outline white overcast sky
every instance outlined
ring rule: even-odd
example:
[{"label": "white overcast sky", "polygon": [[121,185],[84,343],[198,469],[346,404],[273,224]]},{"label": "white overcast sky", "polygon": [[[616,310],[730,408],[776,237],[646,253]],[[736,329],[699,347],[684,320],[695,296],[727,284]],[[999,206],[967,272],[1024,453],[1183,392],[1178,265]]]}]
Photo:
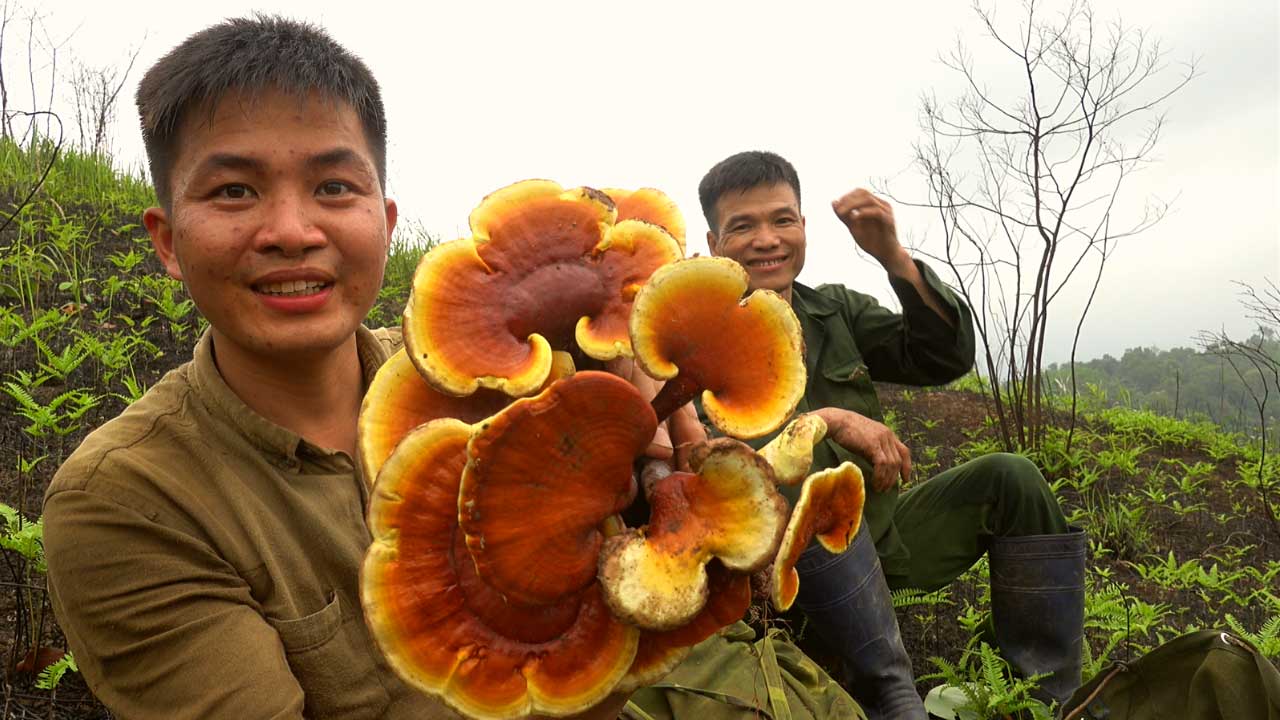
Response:
[{"label": "white overcast sky", "polygon": [[[968,4],[951,0],[894,2],[566,2],[333,3],[326,0],[200,3],[58,0],[20,7],[3,49],[12,109],[28,101],[24,17],[37,7],[64,73],[74,59],[95,66],[124,64],[131,48],[141,48],[112,140],[117,157],[139,164],[143,155],[130,99],[142,71],[187,35],[219,19],[261,11],[317,21],[369,64],[382,85],[389,118],[389,190],[405,216],[446,240],[465,233],[468,212],[487,192],[519,179],[544,176],[566,185],[657,187],[676,198],[688,221],[691,251],[706,250],[695,187],[707,167],[742,149],[771,149],[788,157],[799,168],[808,224],[806,283],[841,282],[893,301],[883,270],[855,247],[829,209],[829,201],[853,188],[885,180],[898,195],[911,195],[920,178],[910,163],[922,91],[953,97],[958,78],[937,60],[958,38],[979,49],[986,41]],[[1105,274],[1081,343],[1081,360],[1137,346],[1190,346],[1198,330],[1250,331],[1232,281],[1280,281],[1280,193],[1277,179],[1280,127],[1280,21],[1274,0],[1117,0],[1095,3],[1099,17],[1144,27],[1167,48],[1171,66],[1198,57],[1201,75],[1168,105],[1167,125],[1153,164],[1127,187],[1120,204],[1140,209],[1150,196],[1173,201],[1172,213],[1157,227],[1120,245]],[[927,212],[897,207],[900,236],[936,251],[939,232]],[[1079,295],[1064,297],[1046,359],[1065,360]],[[1020,3],[1001,0],[998,13],[1015,20]]]}]

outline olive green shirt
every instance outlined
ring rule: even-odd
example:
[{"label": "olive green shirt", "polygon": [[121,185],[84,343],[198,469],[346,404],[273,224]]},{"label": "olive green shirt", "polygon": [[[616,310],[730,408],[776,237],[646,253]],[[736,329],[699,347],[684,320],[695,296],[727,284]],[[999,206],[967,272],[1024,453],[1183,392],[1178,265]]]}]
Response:
[{"label": "olive green shirt", "polygon": [[[405,686],[387,667],[364,625],[358,590],[359,568],[371,538],[364,518],[369,492],[355,463],[344,453],[318,447],[250,410],[224,382],[215,365],[212,343],[207,334],[198,344],[193,360],[169,373],[122,414],[93,432],[58,471],[45,497],[45,542],[53,607],[88,686],[115,714],[124,719],[383,718],[456,717],[435,701]],[[398,331],[359,329],[357,341],[366,383],[401,340]]]},{"label": "olive green shirt", "polygon": [[[883,423],[884,416],[872,381],[934,386],[955,380],[971,369],[976,348],[971,310],[924,262],[915,261],[923,279],[949,313],[954,324],[949,324],[931,310],[910,282],[890,276],[890,283],[902,305],[901,314],[883,306],[873,297],[834,283],[813,288],[793,282],[791,303],[802,328],[808,384],[796,414],[827,407],[844,408]],[[896,485],[885,493],[868,490],[864,516],[888,574],[897,564],[904,564],[909,557],[892,522],[899,491]],[[836,466],[847,460],[854,462],[868,479],[872,473],[872,463],[826,438],[815,449],[811,472]],[[782,486],[781,490],[793,503],[800,490],[799,486]],[[775,433],[749,442],[757,450],[774,437]]]}]

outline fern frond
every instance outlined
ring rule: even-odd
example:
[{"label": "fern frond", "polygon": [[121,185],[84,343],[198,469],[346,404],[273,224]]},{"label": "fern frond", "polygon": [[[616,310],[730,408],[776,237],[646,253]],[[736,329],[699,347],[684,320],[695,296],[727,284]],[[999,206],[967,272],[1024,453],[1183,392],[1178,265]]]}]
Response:
[{"label": "fern frond", "polygon": [[61,681],[66,672],[78,672],[78,667],[71,652],[67,652],[62,658],[48,666],[38,675],[36,682],[36,687],[46,690],[53,690]]}]

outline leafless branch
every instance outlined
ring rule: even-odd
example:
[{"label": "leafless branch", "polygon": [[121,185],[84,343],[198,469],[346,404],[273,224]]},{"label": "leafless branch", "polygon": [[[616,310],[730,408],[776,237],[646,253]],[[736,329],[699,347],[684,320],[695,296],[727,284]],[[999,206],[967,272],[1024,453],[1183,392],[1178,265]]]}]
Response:
[{"label": "leafless branch", "polygon": [[[1151,160],[1163,126],[1162,105],[1197,75],[1192,61],[1170,78],[1166,52],[1147,35],[1118,21],[1104,25],[1085,0],[1071,0],[1059,15],[1049,13],[1032,0],[1025,1],[1014,18],[998,18],[995,9],[975,3],[974,10],[996,53],[1006,57],[1019,74],[1021,88],[1012,95],[984,81],[979,71],[993,66],[960,41],[940,58],[944,66],[960,75],[965,86],[960,96],[945,104],[932,95],[922,96],[920,120],[924,136],[914,147],[916,165],[927,180],[925,200],[894,198],[896,203],[934,209],[942,227],[943,250],[923,255],[947,264],[962,295],[973,306],[988,373],[998,391],[993,396],[1007,448],[1036,447],[1041,436],[1043,360],[1052,307],[1089,261],[1097,263],[1085,308],[1075,320],[1072,361],[1084,320],[1099,287],[1106,261],[1118,241],[1148,229],[1166,215],[1167,204],[1148,202],[1137,217],[1116,218],[1129,205],[1124,201],[1125,180]],[[1150,118],[1142,128],[1133,127],[1142,118]]]}]

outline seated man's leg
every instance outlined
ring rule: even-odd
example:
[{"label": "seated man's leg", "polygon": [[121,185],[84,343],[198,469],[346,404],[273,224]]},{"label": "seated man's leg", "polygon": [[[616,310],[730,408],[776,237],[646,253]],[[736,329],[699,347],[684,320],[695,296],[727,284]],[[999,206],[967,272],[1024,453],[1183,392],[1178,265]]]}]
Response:
[{"label": "seated man's leg", "polygon": [[1045,698],[1063,702],[1080,683],[1084,590],[1085,533],[1070,529],[1046,481],[1033,463],[1018,455],[999,453],[978,458],[941,474],[903,493],[895,513],[895,523],[912,556],[909,576],[888,578],[892,587],[915,587],[932,590],[942,587],[969,568],[985,552],[990,551],[992,610],[996,641],[1003,655],[1025,674],[1050,673],[1040,683]]},{"label": "seated man's leg", "polygon": [[814,631],[838,652],[843,662],[842,682],[871,718],[894,718],[923,719],[928,717],[915,686],[909,657],[904,649],[888,589],[872,539],[865,525],[859,531],[850,548],[840,555],[832,555],[815,542],[806,549],[795,567],[801,579],[796,603],[814,623]]}]

